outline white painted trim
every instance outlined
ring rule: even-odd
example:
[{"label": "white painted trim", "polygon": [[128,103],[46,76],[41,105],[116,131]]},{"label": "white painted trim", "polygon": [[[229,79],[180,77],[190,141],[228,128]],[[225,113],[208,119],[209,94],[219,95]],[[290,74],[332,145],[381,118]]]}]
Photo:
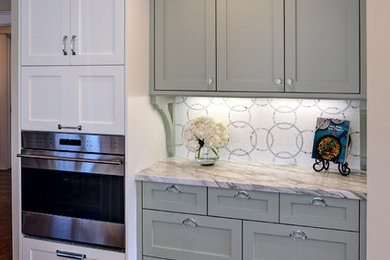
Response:
[{"label": "white painted trim", "polygon": [[0,25],[11,25],[11,11],[0,11]]}]

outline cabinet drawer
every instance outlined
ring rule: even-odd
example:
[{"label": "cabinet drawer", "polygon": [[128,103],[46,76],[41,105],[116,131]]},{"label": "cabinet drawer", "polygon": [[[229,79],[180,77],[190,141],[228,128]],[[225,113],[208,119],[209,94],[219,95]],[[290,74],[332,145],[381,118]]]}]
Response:
[{"label": "cabinet drawer", "polygon": [[296,195],[280,194],[280,223],[295,224],[308,226],[330,228],[335,229],[355,231],[359,231],[359,201],[355,200],[339,199],[323,197]]},{"label": "cabinet drawer", "polygon": [[84,260],[125,260],[125,253],[98,249],[94,249],[89,247],[83,247],[66,244],[59,243],[36,239],[23,238],[23,260],[62,260],[67,258],[58,256],[57,252],[76,256],[77,255],[85,255]]},{"label": "cabinet drawer", "polygon": [[155,209],[169,211],[174,211],[187,213],[202,214],[207,214],[207,188],[194,186],[157,183],[150,183],[146,182],[143,186],[143,207],[149,209]]},{"label": "cabinet drawer", "polygon": [[248,191],[227,189],[209,188],[208,197],[208,211],[209,215],[237,218],[244,219],[265,221],[278,222],[279,218],[279,193]]},{"label": "cabinet drawer", "polygon": [[[276,224],[249,222],[244,221],[243,230],[243,260],[283,260],[287,259],[292,260],[357,260],[359,256],[359,237],[358,233],[341,231],[320,229]],[[291,237],[295,235],[295,239]],[[306,239],[302,238],[306,235]]]},{"label": "cabinet drawer", "polygon": [[241,260],[241,246],[242,242],[241,231],[241,220],[223,219],[212,217],[163,212],[159,211],[144,210],[143,223],[143,252],[145,255],[164,258],[182,260]]}]

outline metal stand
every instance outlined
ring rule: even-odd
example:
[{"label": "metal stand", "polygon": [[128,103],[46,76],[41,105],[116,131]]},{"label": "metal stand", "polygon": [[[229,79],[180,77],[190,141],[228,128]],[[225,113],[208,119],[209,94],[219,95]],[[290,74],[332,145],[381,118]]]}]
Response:
[{"label": "metal stand", "polygon": [[[330,169],[329,168],[330,162],[329,160],[321,159],[315,159],[315,163],[313,164],[313,168],[316,172],[320,172],[325,169],[326,170]],[[342,174],[343,176],[347,176],[349,175],[351,171],[349,167],[348,168],[348,163],[337,163],[338,165],[338,169],[341,175]]]}]

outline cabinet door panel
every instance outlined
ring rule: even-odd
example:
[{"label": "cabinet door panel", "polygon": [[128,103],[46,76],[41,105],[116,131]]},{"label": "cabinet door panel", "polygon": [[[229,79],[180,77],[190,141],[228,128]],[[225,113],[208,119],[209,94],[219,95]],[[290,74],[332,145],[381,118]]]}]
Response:
[{"label": "cabinet door panel", "polygon": [[62,45],[64,36],[69,36],[70,28],[70,0],[26,0],[21,2],[21,61],[22,65],[68,65],[70,61],[69,48],[69,38],[65,43],[65,49],[68,55],[64,55]]},{"label": "cabinet door panel", "polygon": [[66,125],[72,123],[72,114],[76,112],[74,108],[67,109],[67,105],[75,103],[75,94],[69,83],[70,72],[68,68],[64,67],[24,67],[21,72],[21,128],[25,130],[58,131],[58,124],[62,124]]},{"label": "cabinet door panel", "polygon": [[[253,222],[244,222],[243,245],[243,260],[283,260],[287,259],[292,260],[330,260],[354,260],[358,259],[359,253],[359,237],[358,233],[353,232],[333,231],[329,230],[274,224],[259,223]],[[290,233],[294,231],[304,232],[307,236],[307,240],[289,238]]]},{"label": "cabinet door panel", "polygon": [[[143,210],[143,251],[145,255],[170,259],[191,260],[241,260],[241,220],[224,219],[202,216],[172,213],[157,211]],[[198,224],[193,226],[182,224],[188,217]]]},{"label": "cabinet door panel", "polygon": [[155,90],[197,90],[206,91],[215,90],[215,0],[159,0],[155,2]]},{"label": "cabinet door panel", "polygon": [[[283,83],[284,81],[284,31],[283,24],[284,20],[283,7],[283,0],[217,0],[217,59],[218,91],[256,91],[279,92],[284,91]],[[280,81],[279,86],[276,82],[278,78]]]},{"label": "cabinet door panel", "polygon": [[71,37],[76,36],[74,40],[74,48],[75,54],[71,58],[71,64],[76,65],[102,65],[111,64],[116,65],[124,64],[124,22],[124,0],[71,0],[71,12],[72,16],[71,25]]},{"label": "cabinet door panel", "polygon": [[290,86],[286,84],[286,92],[343,93],[360,93],[359,78],[360,71],[359,28],[359,0],[286,0],[286,80],[291,79],[294,83]]},{"label": "cabinet door panel", "polygon": [[124,134],[124,75],[124,71],[123,67],[116,67],[79,67],[74,70],[73,79],[73,83],[79,100],[73,104],[77,109],[78,112],[75,116],[75,125],[81,125],[84,132],[90,133],[111,134]]}]

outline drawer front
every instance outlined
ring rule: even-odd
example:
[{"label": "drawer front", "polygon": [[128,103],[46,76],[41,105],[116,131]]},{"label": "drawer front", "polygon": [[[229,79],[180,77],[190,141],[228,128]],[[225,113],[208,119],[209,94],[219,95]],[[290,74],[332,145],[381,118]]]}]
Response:
[{"label": "drawer front", "polygon": [[252,220],[268,221],[273,222],[279,222],[279,193],[263,192],[249,191],[226,189],[209,188],[208,197],[208,211],[209,215],[228,217]]},{"label": "drawer front", "polygon": [[303,225],[307,226],[320,227],[344,230],[357,231],[359,230],[359,201],[357,200],[337,199],[324,197],[325,198],[311,196],[280,194],[280,223]]},{"label": "drawer front", "polygon": [[201,214],[207,214],[207,188],[194,186],[157,183],[153,183],[145,182],[143,186],[143,207],[147,209],[156,209],[160,210],[182,212],[186,213]]},{"label": "drawer front", "polygon": [[[68,244],[64,244],[55,242],[51,242],[43,240],[27,238],[23,238],[23,260],[60,260],[72,258],[71,256],[81,255],[85,255],[84,260],[125,260],[125,253],[91,248],[89,247],[84,247],[76,246]],[[58,250],[60,255],[62,252],[62,256],[57,255]],[[68,255],[68,257],[64,257],[64,253]]]},{"label": "drawer front", "polygon": [[[359,237],[358,233],[341,231],[320,229],[276,224],[249,222],[244,221],[243,230],[243,260],[288,260],[357,260],[359,256]],[[295,232],[295,239],[291,238],[290,233]],[[307,237],[305,240],[302,239],[303,235],[303,231]]]},{"label": "drawer front", "polygon": [[[144,210],[143,223],[143,253],[149,256],[180,260],[241,260],[241,248],[242,240],[241,231],[242,222],[239,220],[223,219],[212,217],[163,212],[158,211]],[[182,223],[186,220],[186,224]]]}]

